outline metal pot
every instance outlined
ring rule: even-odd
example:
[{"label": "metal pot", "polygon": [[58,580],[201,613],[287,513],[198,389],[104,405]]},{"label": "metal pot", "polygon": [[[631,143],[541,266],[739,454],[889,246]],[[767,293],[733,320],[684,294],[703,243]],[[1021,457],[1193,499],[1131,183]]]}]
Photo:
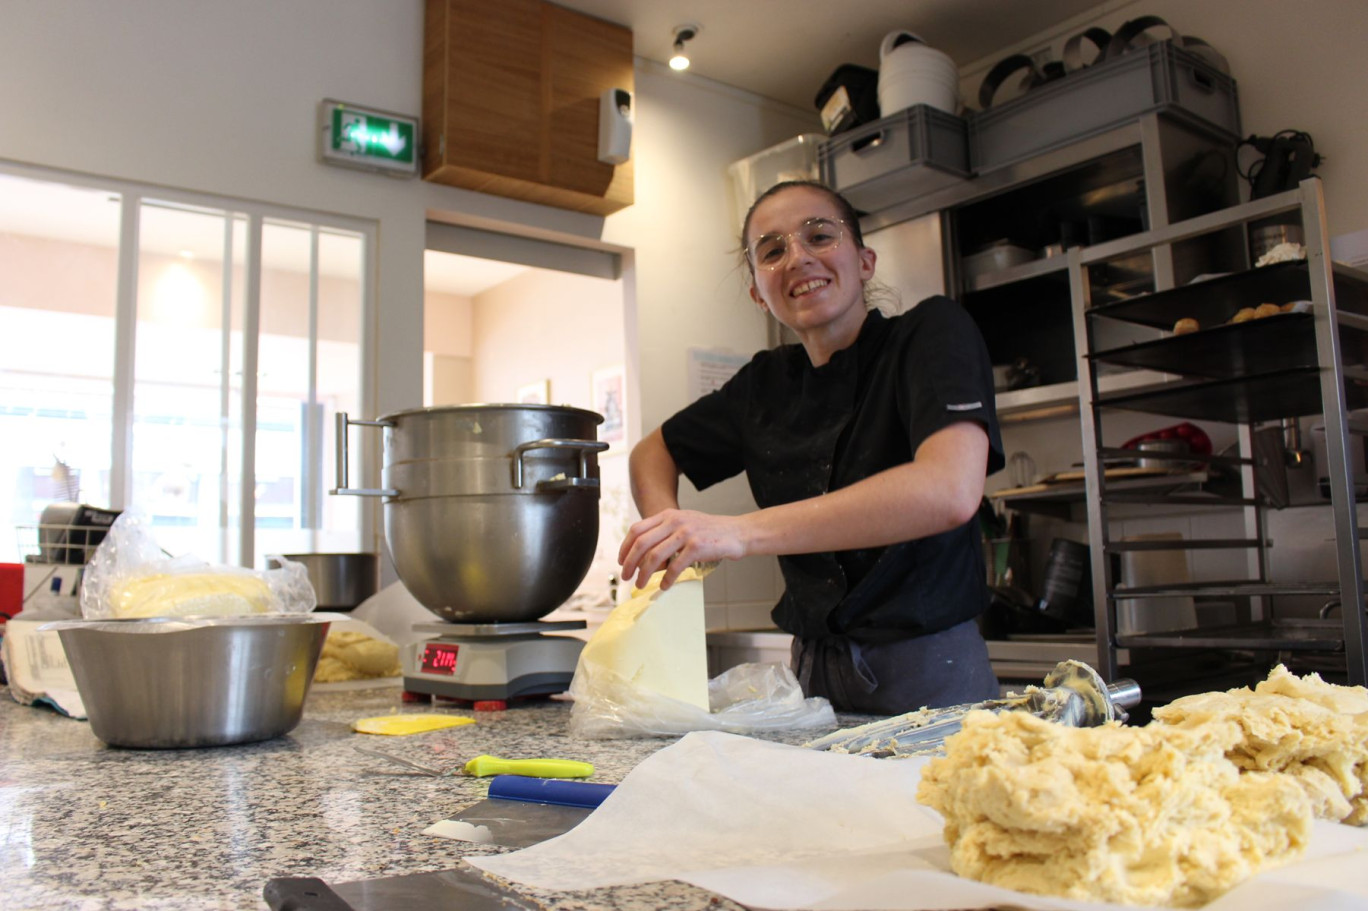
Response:
[{"label": "metal pot", "polygon": [[[399,578],[418,601],[445,619],[464,623],[525,622],[541,618],[567,600],[588,572],[598,540],[599,474],[596,455],[609,445],[594,438],[602,416],[587,410],[562,406],[496,404],[414,409],[385,415],[375,421],[357,421],[338,413],[338,489],[332,493],[383,497],[387,545]],[[348,489],[345,482],[347,425],[383,427],[383,490]]]},{"label": "metal pot", "polygon": [[[378,591],[379,577],[379,556],[374,553],[304,553],[281,555],[286,559],[303,564],[317,598],[317,610],[350,611]],[[273,566],[277,561],[268,557],[268,566]]]},{"label": "metal pot", "polygon": [[1184,439],[1160,440],[1142,440],[1137,445],[1137,450],[1150,455],[1141,455],[1137,461],[1137,468],[1156,468],[1178,470],[1186,468],[1190,464],[1172,457],[1191,453],[1191,447]]},{"label": "metal pot", "polygon": [[338,614],[312,613],[208,617],[167,617],[95,621],[60,621],[40,627],[39,631],[57,630],[95,737],[113,746],[136,748],[195,748],[262,741],[283,735],[298,725],[330,622],[341,618]]}]

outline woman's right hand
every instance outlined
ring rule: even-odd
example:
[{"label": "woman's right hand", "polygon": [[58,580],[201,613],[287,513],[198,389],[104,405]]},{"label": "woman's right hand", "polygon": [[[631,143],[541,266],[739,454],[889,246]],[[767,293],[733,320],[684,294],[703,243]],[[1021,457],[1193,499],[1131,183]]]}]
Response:
[{"label": "woman's right hand", "polygon": [[690,510],[666,509],[632,524],[618,554],[623,580],[631,579],[635,575],[637,588],[644,588],[653,574],[662,569],[667,572],[660,586],[663,591],[669,588],[683,571],[695,563],[738,558],[747,555],[743,538],[744,520],[740,517],[714,515]]}]

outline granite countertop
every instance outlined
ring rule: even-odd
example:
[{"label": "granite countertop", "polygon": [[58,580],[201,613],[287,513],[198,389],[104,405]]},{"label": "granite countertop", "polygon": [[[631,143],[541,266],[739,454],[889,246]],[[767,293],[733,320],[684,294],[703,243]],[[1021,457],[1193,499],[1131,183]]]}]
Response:
[{"label": "granite countertop", "polygon": [[[543,756],[588,760],[597,767],[592,781],[616,783],[648,755],[676,741],[672,738],[590,741],[570,735],[568,703],[552,700],[525,703],[501,712],[477,713],[449,704],[404,703],[397,682],[363,689],[313,689],[298,728],[273,741],[207,749],[150,751],[107,748],[87,725],[45,708],[22,706],[0,693],[0,894],[5,911],[47,909],[266,909],[261,890],[274,877],[315,876],[331,884],[456,868],[463,856],[511,850],[429,836],[422,830],[485,797],[489,781],[465,777],[435,778],[409,772],[353,749],[360,743],[443,769],[485,753],[511,758]],[[581,892],[552,892],[513,887],[547,909],[734,909],[740,906],[684,883],[670,882]],[[349,727],[357,718],[401,712],[468,714],[478,723],[398,738],[356,734]],[[813,734],[797,732],[765,738],[800,744]]]}]

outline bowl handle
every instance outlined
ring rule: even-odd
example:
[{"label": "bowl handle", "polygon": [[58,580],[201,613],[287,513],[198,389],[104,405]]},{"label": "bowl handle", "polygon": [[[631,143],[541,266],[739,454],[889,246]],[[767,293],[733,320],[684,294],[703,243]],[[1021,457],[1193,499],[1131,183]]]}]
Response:
[{"label": "bowl handle", "polygon": [[608,442],[600,441],[548,438],[519,444],[514,450],[512,468],[512,485],[514,489],[521,489],[523,485],[523,457],[526,452],[535,449],[576,449],[580,451],[579,477],[543,481],[538,482],[536,490],[540,491],[574,489],[599,489],[599,479],[588,477],[588,461],[590,453],[601,452],[610,447]]},{"label": "bowl handle", "polygon": [[400,494],[397,489],[382,488],[378,489],[348,488],[348,440],[347,429],[350,425],[393,428],[395,424],[389,421],[351,420],[346,412],[338,412],[335,417],[336,423],[336,476],[338,487],[328,491],[333,495],[377,496],[396,497]]}]

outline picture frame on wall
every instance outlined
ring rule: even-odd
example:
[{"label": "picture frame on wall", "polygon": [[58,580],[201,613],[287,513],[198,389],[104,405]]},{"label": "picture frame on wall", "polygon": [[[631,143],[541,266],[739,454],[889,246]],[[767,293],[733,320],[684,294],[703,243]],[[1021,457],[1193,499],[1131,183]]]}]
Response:
[{"label": "picture frame on wall", "polygon": [[550,404],[550,378],[540,380],[520,386],[517,391],[517,404]]},{"label": "picture frame on wall", "polygon": [[628,405],[626,392],[625,369],[621,363],[594,371],[592,375],[592,391],[593,409],[605,418],[598,428],[598,439],[611,444],[604,455],[609,455],[625,451],[627,436],[627,411]]}]

